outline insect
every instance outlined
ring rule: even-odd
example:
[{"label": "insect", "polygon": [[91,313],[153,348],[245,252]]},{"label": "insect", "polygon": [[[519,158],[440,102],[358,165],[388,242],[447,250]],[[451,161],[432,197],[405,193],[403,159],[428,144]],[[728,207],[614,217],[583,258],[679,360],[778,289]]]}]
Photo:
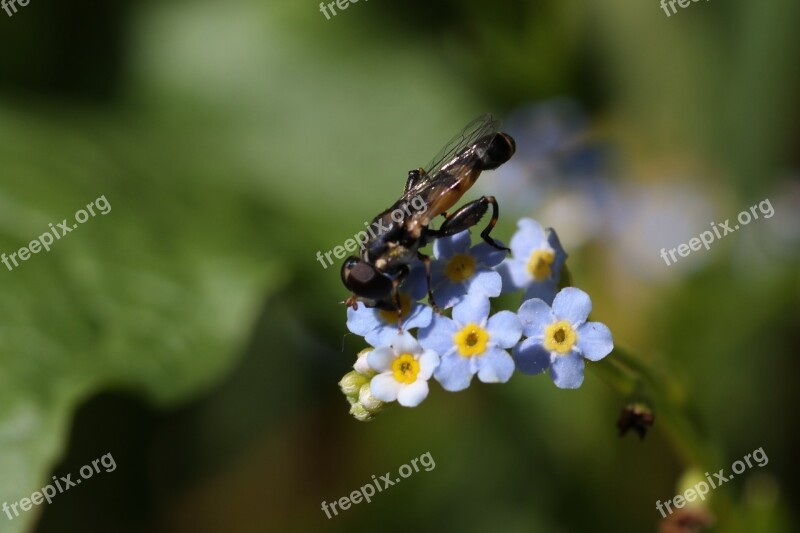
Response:
[{"label": "insect", "polygon": [[[481,235],[484,241],[495,248],[508,251],[489,236],[499,216],[498,204],[493,196],[483,196],[464,205],[451,214],[447,213],[476,181],[482,171],[495,169],[510,159],[515,151],[515,142],[511,136],[499,131],[499,122],[488,114],[474,120],[452,139],[426,167],[409,171],[403,195],[393,205],[376,216],[371,224],[380,230],[367,239],[361,248],[360,257],[350,256],[343,262],[341,277],[344,284],[353,294],[344,303],[356,309],[359,301],[370,307],[401,313],[398,287],[409,272],[409,266],[416,257],[425,264],[429,303],[437,310],[432,294],[430,276],[430,258],[418,251],[435,239],[459,233],[477,224],[491,206],[493,215]],[[431,228],[430,224],[439,214],[445,218],[438,229]],[[406,215],[402,217],[392,216],[404,210]]]}]

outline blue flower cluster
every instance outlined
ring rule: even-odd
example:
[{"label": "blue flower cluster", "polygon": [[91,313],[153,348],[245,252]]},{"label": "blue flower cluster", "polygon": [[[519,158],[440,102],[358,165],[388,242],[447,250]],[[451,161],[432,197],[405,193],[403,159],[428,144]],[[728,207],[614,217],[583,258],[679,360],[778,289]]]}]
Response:
[{"label": "blue flower cluster", "polygon": [[[556,387],[577,389],[582,383],[585,360],[598,361],[613,350],[612,333],[604,324],[587,321],[591,308],[590,297],[584,292],[571,286],[559,289],[567,255],[552,228],[546,231],[534,219],[522,218],[511,240],[511,256],[482,242],[472,247],[469,231],[435,241],[431,266],[431,283],[435,302],[445,312],[438,314],[422,300],[427,294],[424,265],[415,264],[399,289],[401,306],[401,324],[396,313],[363,306],[347,309],[347,328],[362,337],[372,346],[362,351],[352,370],[339,383],[351,404],[351,413],[360,420],[369,420],[390,401],[410,408],[419,405],[429,394],[428,382],[432,377],[447,391],[459,391],[467,388],[475,375],[483,383],[506,383],[516,370],[526,374],[549,373]],[[515,291],[523,292],[522,304],[516,311],[504,310],[491,313],[490,299]]]}]

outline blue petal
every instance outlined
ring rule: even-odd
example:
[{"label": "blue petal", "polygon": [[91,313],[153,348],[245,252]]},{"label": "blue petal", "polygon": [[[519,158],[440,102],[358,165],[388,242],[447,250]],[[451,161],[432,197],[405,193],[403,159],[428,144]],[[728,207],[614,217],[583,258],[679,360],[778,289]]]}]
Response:
[{"label": "blue petal", "polygon": [[408,332],[402,332],[393,338],[390,345],[395,354],[399,356],[403,354],[421,355],[423,353],[423,349],[416,339]]},{"label": "blue petal", "polygon": [[472,294],[479,294],[488,297],[496,297],[500,295],[502,287],[502,279],[499,273],[493,270],[489,270],[485,268],[480,268],[466,281],[467,287],[467,293]]},{"label": "blue petal", "polygon": [[416,261],[414,265],[411,269],[407,277],[404,281],[399,292],[407,293],[411,297],[412,301],[417,301],[423,299],[427,294],[427,284],[424,264],[420,262]]},{"label": "blue petal", "polygon": [[573,327],[577,327],[584,322],[585,322],[592,308],[591,301],[587,293],[574,287],[566,287],[557,294],[553,302],[553,314],[560,320],[567,320]]},{"label": "blue petal", "polygon": [[364,337],[367,342],[374,347],[378,347],[388,345],[391,341],[399,332],[398,326],[396,325],[384,325],[374,329],[365,335]]},{"label": "blue petal", "polygon": [[496,271],[501,275],[502,283],[502,293],[513,292],[527,285],[533,278],[528,271],[526,263],[517,259],[509,258],[496,267]]},{"label": "blue petal", "polygon": [[366,355],[368,365],[373,370],[381,373],[390,371],[392,363],[396,357],[395,352],[388,346],[384,345],[373,350]]},{"label": "blue petal", "polygon": [[362,302],[355,311],[350,307],[347,308],[347,328],[353,333],[362,336],[379,327],[385,325],[374,308],[367,308]]},{"label": "blue petal", "polygon": [[553,303],[555,296],[558,291],[556,279],[546,279],[548,280],[534,281],[525,289],[523,301],[529,300],[535,298],[541,299],[549,305]]},{"label": "blue petal", "polygon": [[579,327],[576,331],[578,338],[577,346],[579,350],[584,357],[592,361],[600,360],[611,352],[613,348],[613,341],[611,332],[607,326],[598,322],[586,322]]},{"label": "blue petal", "polygon": [[[446,283],[451,283],[449,279],[444,273],[445,265],[443,262],[437,260],[433,260],[430,265],[431,273],[431,288],[434,293]],[[426,287],[426,293],[427,291],[427,285]]]},{"label": "blue petal", "polygon": [[543,301],[539,299],[532,299],[524,302],[519,309],[517,314],[521,322],[523,332],[525,336],[537,339],[541,339],[544,335],[546,327],[555,322],[556,319],[550,307]]},{"label": "blue petal", "polygon": [[[506,258],[507,254],[506,250],[499,250],[483,241],[471,248],[469,253],[476,258],[478,262],[489,267],[494,267],[498,265]],[[505,243],[496,239],[494,240],[501,246],[505,246]]]},{"label": "blue petal", "polygon": [[468,229],[452,236],[440,238],[435,241],[433,249],[434,257],[439,260],[451,258],[454,254],[465,254],[469,248],[470,244],[470,235]]},{"label": "blue petal", "polygon": [[440,361],[440,356],[434,350],[426,349],[418,358],[420,369],[417,378],[419,380],[423,380],[427,381],[431,377],[438,366]]},{"label": "blue petal", "polygon": [[[400,329],[396,320],[389,323],[385,322],[377,310],[373,309],[380,325],[365,335],[365,340],[371,345],[376,347],[388,344]],[[429,326],[433,314],[432,310],[429,306],[414,302],[412,306],[410,314],[400,325],[404,331],[414,328]]]},{"label": "blue petal", "polygon": [[414,304],[413,309],[407,318],[403,321],[402,325],[403,329],[407,330],[415,328],[426,327],[431,323],[433,313],[432,308],[426,305],[418,304]]},{"label": "blue petal", "polygon": [[406,384],[401,386],[397,395],[397,400],[399,404],[405,407],[416,407],[427,397],[429,390],[428,383],[425,381],[419,380],[410,384]]},{"label": "blue petal", "polygon": [[508,381],[513,374],[515,367],[514,361],[510,355],[504,350],[496,348],[491,348],[479,357],[474,357],[471,359],[476,359],[478,364],[478,379],[485,383],[504,383]]},{"label": "blue petal", "polygon": [[490,307],[489,300],[485,296],[477,295],[468,295],[453,308],[453,319],[458,326],[462,327],[468,323],[483,324],[489,315]]},{"label": "blue petal", "polygon": [[370,393],[377,399],[388,402],[396,400],[402,384],[395,380],[390,372],[387,372],[373,377],[370,383]]},{"label": "blue petal", "polygon": [[520,320],[516,314],[510,311],[503,310],[497,313],[489,318],[486,329],[490,335],[490,342],[495,346],[502,348],[510,348],[518,342],[522,333],[522,326]]},{"label": "blue petal", "polygon": [[454,349],[453,336],[456,332],[458,328],[454,321],[447,317],[435,314],[431,322],[430,326],[420,329],[417,334],[419,342],[424,348],[432,350],[438,353],[440,357],[443,356]]},{"label": "blue petal", "polygon": [[552,265],[553,276],[557,281],[560,277],[560,273],[564,263],[568,255],[563,248],[557,235],[553,228],[549,228],[546,230],[547,234],[547,241],[550,246],[556,253],[554,261]]},{"label": "blue petal", "polygon": [[529,338],[524,341],[515,347],[513,351],[513,356],[518,370],[523,373],[528,374],[538,374],[543,372],[549,368],[551,364],[551,354],[545,350],[538,340]]},{"label": "blue petal", "polygon": [[518,230],[529,233],[535,235],[540,238],[543,238],[544,234],[543,228],[539,222],[529,217],[522,217],[517,222]]},{"label": "blue petal", "polygon": [[573,352],[564,356],[556,356],[550,368],[550,375],[557,387],[561,388],[570,389],[579,388],[583,381],[584,359],[577,352]]},{"label": "blue petal", "polygon": [[446,261],[442,260],[432,259],[430,265],[430,269],[431,273],[432,283],[435,284],[447,279],[448,279],[445,274]]},{"label": "blue petal", "polygon": [[466,389],[469,385],[472,379],[473,373],[470,369],[470,358],[465,358],[454,352],[443,357],[439,366],[433,376],[442,386],[446,390],[454,392]]},{"label": "blue petal", "polygon": [[514,258],[521,260],[527,260],[534,249],[541,248],[547,241],[547,237],[543,229],[540,224],[532,219],[526,218],[518,220],[518,230],[512,237],[510,246]]},{"label": "blue petal", "polygon": [[467,293],[467,289],[465,283],[460,282],[456,283],[447,280],[437,287],[433,292],[435,304],[444,309],[450,308],[458,303]]}]

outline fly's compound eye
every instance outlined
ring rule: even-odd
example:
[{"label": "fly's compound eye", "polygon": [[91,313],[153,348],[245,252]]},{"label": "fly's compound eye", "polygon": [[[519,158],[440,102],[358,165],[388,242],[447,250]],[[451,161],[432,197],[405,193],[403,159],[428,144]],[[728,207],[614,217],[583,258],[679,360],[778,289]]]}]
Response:
[{"label": "fly's compound eye", "polygon": [[358,296],[373,300],[379,300],[388,297],[391,293],[393,285],[391,280],[378,271],[374,266],[351,255],[344,263],[341,272],[342,281],[346,287]]}]

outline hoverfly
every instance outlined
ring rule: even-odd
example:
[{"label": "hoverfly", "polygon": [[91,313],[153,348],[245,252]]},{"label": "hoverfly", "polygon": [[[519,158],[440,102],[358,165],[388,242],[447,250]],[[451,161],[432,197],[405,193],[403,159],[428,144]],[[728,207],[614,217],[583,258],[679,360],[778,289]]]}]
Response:
[{"label": "hoverfly", "polygon": [[[509,250],[494,241],[489,235],[496,223],[500,211],[494,196],[485,196],[464,205],[451,214],[446,213],[476,181],[482,171],[495,169],[510,159],[515,151],[515,142],[511,136],[499,131],[499,122],[488,114],[474,120],[458,135],[452,139],[426,167],[409,171],[403,195],[389,208],[377,215],[372,223],[384,230],[368,239],[361,248],[360,257],[351,256],[346,259],[340,272],[344,284],[353,294],[344,303],[356,309],[359,301],[370,307],[400,312],[398,287],[409,272],[409,266],[416,257],[425,264],[429,303],[438,311],[433,298],[430,279],[430,258],[417,251],[437,238],[449,236],[459,233],[477,224],[491,205],[492,217],[481,234],[482,239],[496,249]],[[437,230],[428,226],[438,214],[445,218]],[[403,206],[408,216],[397,221],[392,215]],[[422,198],[421,206],[411,200]],[[409,209],[409,201],[414,205],[413,211]]]}]

